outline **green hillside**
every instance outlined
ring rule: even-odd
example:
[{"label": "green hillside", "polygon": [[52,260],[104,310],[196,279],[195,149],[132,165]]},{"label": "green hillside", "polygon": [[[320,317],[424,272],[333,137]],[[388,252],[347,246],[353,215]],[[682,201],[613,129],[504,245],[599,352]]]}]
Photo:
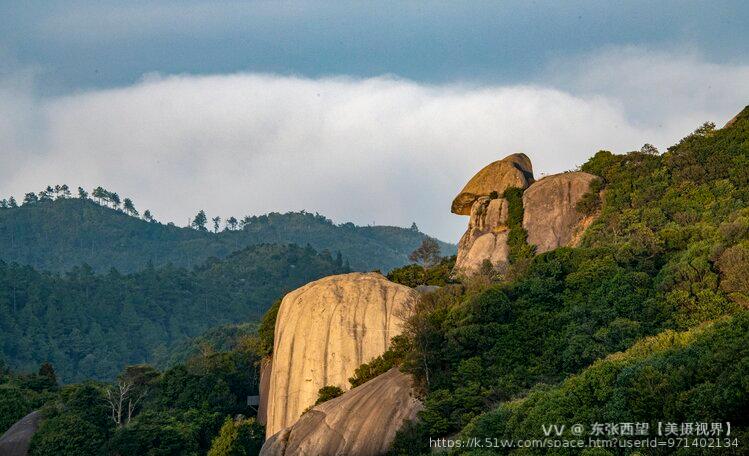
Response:
[{"label": "green hillside", "polygon": [[[208,229],[202,230],[151,222],[99,204],[89,198],[47,197],[13,207],[0,207],[0,260],[33,266],[37,269],[62,272],[85,263],[96,271],[105,272],[112,268],[124,273],[139,271],[150,262],[156,266],[171,264],[190,268],[213,256],[221,258],[249,245],[268,243],[310,245],[318,251],[340,252],[354,270],[365,271],[379,269],[385,272],[408,262],[407,255],[420,244],[425,235],[417,230],[383,226],[360,227],[350,223],[338,225],[319,215],[302,212],[247,217],[233,229],[221,229],[217,234]],[[441,243],[443,256],[455,254],[455,245]]]},{"label": "green hillside", "polygon": [[[593,423],[646,423],[650,437],[657,436],[658,423],[721,423],[727,433],[726,422],[731,422],[733,429],[728,439],[720,439],[724,447],[711,449],[718,454],[744,455],[747,436],[749,400],[746,382],[749,371],[749,312],[743,312],[735,317],[680,333],[668,331],[640,342],[625,352],[609,356],[553,388],[538,388],[522,399],[505,403],[498,408],[477,418],[464,429],[461,438],[498,439],[515,440],[544,437],[542,426],[551,423],[565,426],[566,431],[558,439],[577,439],[570,430],[574,424],[585,423],[588,434]],[[610,449],[596,453],[602,456],[622,453],[621,449]],[[647,454],[669,454],[672,450],[655,448]],[[578,454],[575,450],[557,450],[555,454]],[[467,451],[471,454],[492,454],[487,451]],[[521,450],[513,450],[510,454],[526,454]],[[691,437],[699,438],[695,428]],[[636,437],[621,437],[632,440]]]},{"label": "green hillside", "polygon": [[[640,151],[617,155],[601,150],[581,168],[602,177],[602,187],[591,192],[577,209],[598,217],[585,233],[580,247],[558,249],[530,258],[516,258],[504,277],[488,271],[464,283],[446,287],[422,300],[408,325],[407,336],[387,358],[399,360],[405,370],[414,374],[420,385],[426,406],[419,422],[402,431],[393,452],[397,454],[426,454],[430,437],[447,437],[465,430],[469,436],[482,423],[483,434],[509,435],[516,426],[512,401],[546,385],[556,385],[611,353],[626,350],[640,339],[668,330],[685,330],[705,322],[747,312],[749,300],[749,107],[728,127],[718,130],[707,123],[662,154]],[[699,408],[705,403],[689,402],[688,392],[705,390],[745,409],[749,399],[746,350],[728,350],[709,344],[700,348],[717,352],[682,359],[691,373],[673,380],[684,395],[670,396],[669,407],[681,408],[681,415],[674,415],[669,408],[662,418],[688,418],[690,409],[695,418],[720,415]],[[555,412],[566,418],[588,411],[570,399]],[[729,370],[731,365],[738,369],[741,377],[711,384],[709,379]],[[739,419],[737,431],[745,432],[747,423]],[[725,419],[739,416],[725,407]],[[652,406],[658,413],[664,397]],[[744,316],[735,323],[745,330]],[[647,401],[644,393],[632,403]],[[712,370],[711,359],[721,362]],[[482,419],[487,410],[499,407]],[[390,276],[402,276],[397,269]]]},{"label": "green hillside", "polygon": [[123,275],[114,270],[99,275],[87,267],[77,267],[63,274],[40,272],[31,267],[0,262],[0,353],[12,368],[24,371],[35,370],[42,362],[49,361],[54,365],[61,380],[68,382],[89,379],[111,379],[124,365],[148,362],[161,365],[169,361],[171,345],[202,333],[209,328],[224,324],[258,320],[274,301],[287,292],[317,278],[349,271],[340,258],[334,259],[328,254],[319,254],[310,247],[286,246],[262,244],[248,247],[221,260],[212,259],[191,270],[172,266],[148,267],[139,272]]}]

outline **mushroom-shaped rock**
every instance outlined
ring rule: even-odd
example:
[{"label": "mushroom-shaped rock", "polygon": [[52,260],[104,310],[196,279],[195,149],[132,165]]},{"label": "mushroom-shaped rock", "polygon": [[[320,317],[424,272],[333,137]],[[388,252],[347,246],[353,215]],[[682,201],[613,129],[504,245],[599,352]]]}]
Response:
[{"label": "mushroom-shaped rock", "polygon": [[520,153],[507,156],[486,166],[473,176],[452,202],[451,211],[456,214],[463,215],[470,215],[473,204],[480,196],[488,196],[494,192],[500,195],[508,188],[515,187],[526,189],[533,181],[532,165],[529,158],[525,154]]},{"label": "mushroom-shaped rock", "polygon": [[401,333],[404,320],[411,312],[418,295],[413,289],[389,281],[379,273],[351,273],[327,277],[310,283],[287,294],[282,300],[276,321],[273,360],[271,371],[267,409],[266,436],[270,436],[291,425],[316,401],[319,389],[325,386],[337,386],[344,390],[348,389],[348,381],[357,367],[384,353],[388,348],[392,337]]},{"label": "mushroom-shaped rock", "polygon": [[347,455],[370,456],[385,454],[392,443],[397,431],[405,422],[415,419],[417,412],[422,409],[422,404],[414,397],[411,377],[394,368],[387,372],[351,390],[336,398],[314,407],[306,413],[293,425],[275,434],[266,441],[260,453],[263,456],[297,455],[304,456],[333,455]]},{"label": "mushroom-shaped rock", "polygon": [[527,242],[536,246],[536,253],[542,253],[563,246],[574,246],[581,233],[592,219],[587,219],[575,209],[584,194],[588,192],[590,185],[598,177],[584,172],[569,172],[546,177],[532,184],[523,194],[523,207],[524,211],[523,226],[527,233]]},{"label": "mushroom-shaped rock", "polygon": [[37,430],[42,418],[40,411],[35,411],[30,413],[14,424],[0,438],[0,455],[7,456],[27,456],[31,439]]}]

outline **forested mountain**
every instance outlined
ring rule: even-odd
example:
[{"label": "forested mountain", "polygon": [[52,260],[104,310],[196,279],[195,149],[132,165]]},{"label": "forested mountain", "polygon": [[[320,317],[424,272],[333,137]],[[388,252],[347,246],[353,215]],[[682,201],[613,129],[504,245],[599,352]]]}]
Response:
[{"label": "forested mountain", "polygon": [[221,260],[211,259],[191,270],[170,265],[159,267],[149,266],[139,272],[123,275],[113,269],[106,274],[97,274],[88,266],[76,267],[65,273],[40,272],[31,267],[0,262],[0,351],[12,368],[24,371],[33,370],[46,361],[53,363],[61,380],[67,382],[88,379],[111,379],[124,365],[147,362],[160,365],[166,362],[172,345],[217,325],[258,320],[271,304],[284,293],[316,278],[349,271],[340,256],[334,259],[330,254],[319,254],[310,247],[261,244],[248,247]]},{"label": "forested mountain", "polygon": [[[418,380],[426,406],[418,422],[403,429],[395,443],[394,454],[429,454],[429,438],[456,435],[483,438],[542,438],[540,423],[591,425],[596,422],[646,422],[655,430],[658,422],[732,422],[735,435],[744,440],[749,428],[745,412],[749,407],[749,391],[745,388],[749,363],[747,316],[749,300],[749,111],[748,107],[722,130],[707,123],[661,155],[651,148],[619,155],[602,150],[580,168],[602,179],[577,208],[595,219],[576,248],[561,248],[528,258],[515,258],[504,275],[487,270],[465,283],[444,287],[421,301],[408,325],[407,337],[385,356],[360,372],[377,374],[397,362]],[[643,338],[659,335],[623,354],[599,361],[611,353],[626,350]],[[744,454],[746,442],[742,447],[724,448],[724,454]],[[411,279],[413,275],[395,269],[389,277]],[[712,321],[722,321],[707,329],[689,330]],[[488,454],[464,449],[457,453]],[[493,449],[500,453],[511,453],[510,449]],[[605,451],[596,454],[625,454]]]},{"label": "forested mountain", "polygon": [[[169,263],[190,268],[213,256],[220,258],[249,245],[267,243],[310,245],[318,251],[340,252],[354,270],[365,271],[379,269],[384,272],[408,262],[408,254],[418,247],[425,235],[416,229],[381,226],[360,227],[350,223],[336,225],[323,216],[302,212],[245,217],[241,222],[233,218],[214,232],[204,212],[200,212],[193,222],[195,229],[166,225],[153,221],[149,212],[146,220],[137,217],[131,204],[122,210],[114,209],[98,203],[87,196],[74,198],[63,192],[55,195],[45,190],[32,198],[28,194],[25,203],[3,200],[0,206],[0,260],[33,266],[37,269],[62,272],[85,263],[98,272],[106,272],[112,267],[123,273],[138,271],[151,262],[155,267]],[[440,243],[443,255],[455,254],[455,245]]]},{"label": "forested mountain", "polygon": [[[565,425],[564,439],[577,438],[569,431],[576,422],[585,426],[584,440],[594,423],[647,423],[653,439],[659,423],[731,423],[731,437],[718,452],[707,448],[655,448],[647,454],[746,454],[749,362],[749,107],[722,130],[706,123],[661,155],[651,148],[623,154],[600,151],[580,168],[601,178],[576,208],[593,219],[577,247],[562,247],[537,255],[522,232],[516,241],[527,255],[512,256],[506,270],[492,269],[491,264],[469,277],[451,278],[452,258],[427,268],[411,265],[391,271],[387,278],[413,287],[426,284],[438,286],[421,295],[401,335],[395,337],[387,353],[358,368],[348,382],[358,386],[395,366],[412,375],[424,411],[399,431],[390,453],[396,455],[431,454],[430,442],[444,437],[486,439],[544,439],[541,425]],[[241,261],[254,247],[223,260],[214,260],[192,271],[172,267],[152,268],[128,276],[114,272],[97,276],[80,267],[62,276],[36,272],[30,268],[4,265],[5,291],[19,274],[27,284],[23,311],[14,308],[17,331],[5,338],[19,354],[51,343],[42,336],[18,348],[26,321],[39,328],[39,302],[68,303],[65,312],[52,311],[44,328],[65,347],[80,347],[76,338],[60,332],[54,322],[98,311],[84,305],[106,295],[97,318],[107,317],[114,343],[136,344],[137,356],[122,363],[170,357],[173,362],[192,356],[187,362],[160,373],[145,366],[130,367],[119,376],[146,391],[130,422],[118,425],[107,420],[106,395],[115,385],[91,384],[71,385],[59,390],[51,381],[49,365],[30,375],[5,374],[0,390],[0,425],[43,405],[45,420],[32,442],[31,456],[119,454],[256,454],[262,432],[255,421],[234,415],[255,413],[240,402],[243,395],[256,393],[258,360],[272,349],[277,305],[267,312],[254,337],[254,325],[229,325],[209,331],[197,339],[180,343],[168,356],[165,344],[149,351],[133,340],[166,334],[174,328],[189,334],[174,314],[210,319],[211,298],[234,314],[239,306],[252,315],[253,302],[235,303],[249,289],[232,289],[242,277],[255,276],[232,262],[259,267],[258,261]],[[608,456],[631,454],[627,448],[502,448],[454,448],[451,454],[584,454]],[[291,246],[301,265],[317,259],[321,269],[346,269],[343,260]],[[63,351],[80,366],[105,364],[107,376],[120,370],[108,358],[107,346],[93,361]],[[185,313],[152,306],[157,295],[160,302],[185,302]],[[135,306],[149,319],[131,325],[128,315]],[[75,299],[49,300],[47,290],[60,290],[61,296],[75,295]],[[7,290],[0,298],[5,316],[9,303]],[[278,266],[289,263],[287,253],[278,254]],[[30,371],[34,360],[14,361]],[[522,219],[522,197],[515,199]],[[45,360],[49,350],[34,359]]]}]

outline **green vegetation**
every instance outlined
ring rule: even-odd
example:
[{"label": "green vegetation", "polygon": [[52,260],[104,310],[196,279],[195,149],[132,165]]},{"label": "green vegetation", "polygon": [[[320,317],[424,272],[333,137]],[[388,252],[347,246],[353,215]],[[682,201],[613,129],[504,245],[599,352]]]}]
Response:
[{"label": "green vegetation", "polygon": [[[139,271],[151,264],[157,267],[169,264],[189,268],[201,264],[211,257],[223,258],[247,246],[264,243],[310,245],[319,251],[339,252],[354,270],[365,271],[377,269],[386,271],[406,263],[408,254],[420,245],[425,236],[417,230],[384,226],[359,227],[351,223],[336,225],[321,215],[304,212],[244,217],[241,221],[229,216],[223,231],[212,232],[207,229],[208,219],[204,211],[200,211],[191,224],[194,229],[155,222],[150,211],[144,211],[142,220],[135,209],[122,209],[112,201],[111,192],[102,189],[101,197],[94,191],[95,202],[84,193],[82,198],[71,198],[60,192],[45,193],[44,198],[36,197],[19,207],[14,198],[12,206],[7,200],[0,200],[0,259],[34,267],[41,270],[63,272],[86,263],[96,272],[108,272],[112,267],[123,273]],[[454,245],[438,242],[443,254],[453,255],[457,249]]]},{"label": "green vegetation", "polygon": [[412,264],[391,270],[386,277],[391,281],[414,288],[421,285],[434,286],[443,286],[451,282],[450,275],[455,264],[456,256],[442,258],[437,264],[430,267],[425,267],[418,264]]},{"label": "green vegetation", "polygon": [[[393,449],[394,454],[428,453],[428,437],[448,436],[462,431],[469,436],[518,436],[534,430],[541,420],[562,417],[568,423],[613,417],[624,421],[698,417],[730,417],[739,433],[747,433],[745,414],[749,394],[746,389],[746,306],[749,296],[749,107],[731,127],[719,131],[705,125],[660,156],[650,150],[618,155],[601,151],[581,168],[603,178],[580,209],[585,214],[599,213],[577,248],[561,248],[531,258],[522,232],[516,236],[514,263],[506,275],[446,287],[422,297],[406,327],[407,349],[396,358],[402,369],[414,375],[426,404],[419,421],[401,429]],[[664,343],[675,334],[670,331],[648,343],[663,345],[665,351],[639,357],[644,348],[636,348],[623,357],[631,361],[599,361],[610,354],[628,349],[641,339],[668,331],[689,329],[704,322],[729,318],[687,346]],[[509,191],[511,230],[521,226],[523,201],[518,191]],[[652,384],[656,390],[631,388],[638,382]],[[687,339],[703,333],[696,329]]]},{"label": "green vegetation", "polygon": [[[141,272],[124,275],[114,270],[102,275],[96,274],[88,267],[77,267],[64,274],[38,272],[30,267],[0,263],[0,349],[10,366],[19,371],[31,371],[47,360],[53,364],[63,382],[113,378],[124,365],[144,363],[166,366],[195,352],[183,346],[173,353],[173,347],[215,326],[246,321],[258,321],[273,302],[285,293],[314,279],[349,271],[339,258],[335,259],[328,254],[319,254],[309,247],[269,245],[255,245],[233,254],[222,260],[211,259],[192,271],[168,265],[160,268],[148,267]],[[213,349],[223,349],[220,344]]]},{"label": "green vegetation", "polygon": [[58,386],[54,371],[49,364],[43,364],[38,373],[26,374],[15,374],[6,366],[4,361],[0,357],[0,436],[17,421],[29,413],[41,407],[44,403],[57,394]]},{"label": "green vegetation", "polygon": [[318,393],[318,397],[314,405],[318,405],[325,402],[340,396],[343,394],[343,390],[340,387],[328,385],[323,387],[319,389]]},{"label": "green vegetation", "polygon": [[[745,445],[749,435],[746,411],[749,407],[749,396],[746,389],[747,370],[749,366],[749,312],[743,312],[735,317],[680,333],[668,331],[637,343],[629,350],[609,356],[552,388],[539,387],[520,400],[503,403],[496,409],[477,418],[463,430],[463,437],[512,439],[543,438],[542,425],[553,423],[565,426],[566,432],[558,438],[574,438],[569,430],[574,423],[586,423],[588,428],[594,423],[647,423],[654,436],[659,422],[670,423],[732,423],[732,438]],[[745,454],[745,448],[722,448],[721,454]],[[555,454],[576,454],[559,451]],[[517,450],[511,454],[526,454]],[[667,454],[662,450],[653,454]]]},{"label": "green vegetation", "polygon": [[524,211],[522,197],[523,189],[513,187],[506,190],[503,194],[508,203],[508,213],[507,224],[509,228],[508,238],[509,256],[510,263],[516,263],[521,260],[527,259],[532,257],[534,253],[534,248],[527,244],[527,233],[522,224]]},{"label": "green vegetation", "polygon": [[[40,391],[45,396],[39,401],[38,392],[27,387],[33,376],[15,376],[7,372],[0,390],[14,384],[22,393],[22,397],[36,409],[41,408],[44,418],[41,427],[31,441],[30,456],[82,456],[108,454],[135,456],[150,454],[203,454],[228,455],[257,454],[264,437],[263,429],[250,416],[255,412],[246,405],[246,396],[258,394],[257,355],[248,349],[191,358],[187,362],[160,373],[148,365],[128,366],[113,384],[88,382],[59,388],[55,385]],[[1,411],[0,422],[12,421],[12,417]]]},{"label": "green vegetation", "polygon": [[256,422],[254,418],[246,418],[241,417],[234,419],[227,417],[218,436],[213,441],[211,448],[208,453],[208,456],[252,456],[258,454],[264,440],[263,427]]}]

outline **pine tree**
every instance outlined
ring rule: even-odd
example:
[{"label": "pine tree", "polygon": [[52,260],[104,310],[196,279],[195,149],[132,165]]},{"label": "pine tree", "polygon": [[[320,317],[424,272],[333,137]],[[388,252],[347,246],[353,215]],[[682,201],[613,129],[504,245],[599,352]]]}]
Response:
[{"label": "pine tree", "polygon": [[191,223],[191,226],[200,231],[206,231],[207,217],[204,210],[200,210]]}]

